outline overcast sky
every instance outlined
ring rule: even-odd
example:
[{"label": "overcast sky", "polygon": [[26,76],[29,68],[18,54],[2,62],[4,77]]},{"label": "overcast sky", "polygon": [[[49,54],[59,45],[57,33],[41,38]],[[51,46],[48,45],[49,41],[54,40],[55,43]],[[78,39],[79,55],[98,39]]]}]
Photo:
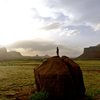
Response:
[{"label": "overcast sky", "polygon": [[19,51],[24,55],[37,55],[35,54],[43,55],[47,54],[50,55],[54,55],[56,50],[56,46],[59,46],[61,55],[73,56],[77,56],[81,54],[83,52],[83,48],[100,44],[100,0],[0,0],[0,45],[8,48],[8,50],[15,50]]}]

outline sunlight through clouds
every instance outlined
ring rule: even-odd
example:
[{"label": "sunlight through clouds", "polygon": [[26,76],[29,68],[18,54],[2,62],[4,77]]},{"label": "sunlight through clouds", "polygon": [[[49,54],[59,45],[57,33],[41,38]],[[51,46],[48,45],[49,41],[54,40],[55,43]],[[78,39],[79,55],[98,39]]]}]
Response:
[{"label": "sunlight through clouds", "polygon": [[64,45],[64,51],[66,51],[65,48],[72,48],[73,50],[74,51],[77,45],[77,48],[81,48],[78,51],[82,50],[84,47],[93,45],[97,45],[97,43],[100,43],[100,9],[100,1],[98,0],[91,0],[93,1],[87,0],[82,0],[84,1],[76,0],[0,0],[0,45],[4,46],[8,47],[7,46],[11,45],[16,42],[21,41],[42,41],[40,42],[45,41],[48,43],[48,41],[54,41],[52,42],[57,44],[55,45],[61,44],[59,45]]},{"label": "sunlight through clouds", "polygon": [[12,43],[16,41],[23,40],[25,40],[37,38],[43,38],[43,32],[42,34],[40,30],[39,32],[39,27],[40,27],[42,22],[37,21],[39,20],[33,19],[33,14],[31,13],[33,13],[32,9],[34,5],[34,3],[37,4],[32,0],[28,0],[30,1],[24,0],[9,0],[7,1],[0,1],[0,44],[2,45],[6,45],[10,43]]}]

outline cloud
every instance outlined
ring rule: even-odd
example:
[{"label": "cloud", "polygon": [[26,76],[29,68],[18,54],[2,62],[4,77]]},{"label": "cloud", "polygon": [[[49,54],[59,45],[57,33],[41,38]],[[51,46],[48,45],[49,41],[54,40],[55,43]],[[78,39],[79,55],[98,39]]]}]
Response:
[{"label": "cloud", "polygon": [[66,55],[72,57],[79,55],[79,53],[77,49],[75,49],[69,48],[63,45],[59,44],[57,45],[56,43],[47,41],[20,41],[18,42],[17,42],[13,44],[8,46],[7,48],[10,50],[15,50],[22,53],[24,55],[28,55],[32,56],[37,54],[40,55],[47,55],[45,54],[52,55],[56,55],[56,47],[58,46],[60,50],[60,55]]},{"label": "cloud", "polygon": [[56,46],[54,43],[45,41],[39,41],[41,42],[37,41],[33,41],[29,40],[31,41],[22,41],[16,42],[8,47],[11,48],[20,48],[34,50],[39,50],[43,51],[50,50],[54,49]]},{"label": "cloud", "polygon": [[80,33],[78,30],[74,30],[66,28],[66,30],[64,27],[63,31],[60,32],[60,36],[69,36],[67,37],[72,36],[79,34]]},{"label": "cloud", "polygon": [[[9,46],[9,49],[14,49],[21,50],[28,53],[28,51],[33,52],[31,53],[38,52],[41,54],[44,53],[51,53],[55,52],[56,43],[60,44],[61,48],[62,48],[62,52],[65,51],[69,54],[73,54],[73,50],[68,50],[68,48],[83,48],[87,46],[94,45],[98,43],[100,43],[100,6],[100,0],[50,0],[16,0],[18,1],[12,0],[8,0],[6,3],[6,0],[5,1],[1,0],[0,3],[0,14],[1,12],[0,21],[0,44],[8,44],[12,43],[16,41],[19,41]],[[21,41],[22,40],[31,40],[29,41]],[[47,42],[49,41],[54,41],[52,42]],[[45,41],[43,43],[42,39],[43,40]],[[65,48],[67,48],[67,52],[66,50]],[[37,41],[40,40],[41,42]],[[76,49],[74,50],[77,51]]]},{"label": "cloud", "polygon": [[[89,0],[82,0],[84,1],[76,0],[72,1],[74,0],[48,0],[48,5],[51,9],[51,7],[57,11],[62,11],[64,14],[69,15],[67,14],[72,13],[72,15],[76,15],[78,18],[77,19],[80,20],[79,18],[84,19],[88,18],[87,19],[89,22],[89,20],[93,21],[97,21],[99,19],[100,21],[99,16],[100,10],[99,10],[100,8],[99,4],[100,6],[100,1],[98,0],[91,0],[93,1]],[[95,16],[95,20],[94,18]]]},{"label": "cloud", "polygon": [[88,26],[93,27],[91,28],[95,31],[100,31],[100,23],[98,24],[93,24],[87,23]]},{"label": "cloud", "polygon": [[[43,23],[40,28],[47,32],[47,31],[51,31],[48,33],[51,34],[54,39],[56,39],[56,37],[63,36],[67,37],[71,36],[75,36],[79,34],[80,34],[80,38],[81,37],[84,35],[85,38],[87,36],[83,34],[87,34],[88,37],[89,35],[94,37],[94,35],[96,31],[100,31],[100,13],[100,1],[98,0],[82,0],[84,1],[76,0],[46,0],[45,2],[39,3],[40,7],[40,8],[37,7],[33,8],[36,13],[36,17],[34,18],[40,19],[40,24],[41,22]],[[91,25],[87,25],[88,22]],[[59,34],[57,35],[55,37],[55,34]],[[70,27],[71,25],[71,29]],[[90,35],[91,34],[93,35]]]},{"label": "cloud", "polygon": [[[67,27],[69,22],[69,24],[79,24],[81,25],[82,24],[86,25],[84,24],[88,23],[91,23],[91,26],[95,24],[95,25],[99,26],[97,25],[100,24],[100,8],[99,4],[100,6],[100,1],[98,0],[82,0],[84,1],[76,0],[72,1],[74,0],[47,0],[48,2],[47,1],[47,6],[50,8],[52,13],[58,13],[64,15],[63,19],[64,18],[66,18],[67,16],[66,22],[68,22],[66,25]],[[96,30],[97,29],[93,30],[96,31]]]},{"label": "cloud", "polygon": [[43,30],[47,30],[47,31],[55,29],[57,29],[61,26],[60,25],[59,23],[52,23],[42,28]]}]

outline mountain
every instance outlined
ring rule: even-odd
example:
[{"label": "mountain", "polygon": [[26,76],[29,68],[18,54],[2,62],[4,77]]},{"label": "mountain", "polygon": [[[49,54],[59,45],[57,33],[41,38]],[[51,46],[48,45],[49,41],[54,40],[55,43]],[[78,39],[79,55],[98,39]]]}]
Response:
[{"label": "mountain", "polygon": [[78,59],[100,59],[100,43],[99,45],[90,47],[88,48],[84,48],[84,50],[83,54],[78,57]]},{"label": "mountain", "polygon": [[35,56],[24,56],[20,54],[22,53],[14,51],[10,51],[8,52],[6,48],[2,47],[4,48],[0,48],[0,60],[7,60],[20,59],[25,59],[23,60],[28,59],[45,59],[50,57],[48,55],[42,56],[37,55]]},{"label": "mountain", "polygon": [[22,59],[23,57],[20,52],[12,51],[8,52],[6,48],[2,47],[4,48],[0,48],[0,60],[4,60],[13,59]]}]

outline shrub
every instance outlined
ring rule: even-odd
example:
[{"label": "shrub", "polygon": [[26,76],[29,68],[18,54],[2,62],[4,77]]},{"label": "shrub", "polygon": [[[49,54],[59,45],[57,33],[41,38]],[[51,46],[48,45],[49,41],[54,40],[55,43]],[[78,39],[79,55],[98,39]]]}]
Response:
[{"label": "shrub", "polygon": [[48,98],[48,93],[46,92],[41,92],[43,91],[32,94],[29,100],[47,100]]}]

